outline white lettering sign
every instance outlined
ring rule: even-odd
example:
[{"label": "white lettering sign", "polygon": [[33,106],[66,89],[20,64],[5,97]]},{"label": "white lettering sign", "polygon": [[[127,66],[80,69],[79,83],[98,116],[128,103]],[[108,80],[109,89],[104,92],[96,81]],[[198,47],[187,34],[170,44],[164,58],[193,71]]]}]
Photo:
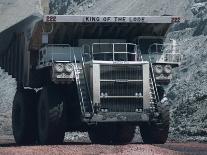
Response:
[{"label": "white lettering sign", "polygon": [[113,64],[129,64],[129,62],[125,61],[114,61]]},{"label": "white lettering sign", "polygon": [[145,22],[145,17],[132,17],[131,19],[131,23],[132,22],[142,23]]},{"label": "white lettering sign", "polygon": [[88,16],[80,16],[62,15],[45,15],[44,18],[44,22],[58,22],[83,23],[81,22],[90,23],[105,23],[103,22],[110,23],[170,23],[181,22],[183,23],[184,21],[185,20],[180,17],[174,16],[92,16],[94,15]]},{"label": "white lettering sign", "polygon": [[130,22],[141,23],[145,22],[145,17],[126,17],[122,16],[124,17],[119,16],[115,17],[105,16],[107,17],[103,16],[98,17],[92,16],[88,16],[84,18],[84,22],[115,22],[119,23]]}]

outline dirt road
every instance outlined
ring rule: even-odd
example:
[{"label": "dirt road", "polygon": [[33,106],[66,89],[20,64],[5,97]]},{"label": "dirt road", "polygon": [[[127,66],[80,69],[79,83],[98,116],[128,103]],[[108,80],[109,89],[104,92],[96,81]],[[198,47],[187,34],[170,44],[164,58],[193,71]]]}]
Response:
[{"label": "dirt road", "polygon": [[0,155],[100,155],[98,154],[103,155],[107,154],[114,155],[207,155],[207,144],[193,143],[185,143],[187,144],[179,143],[168,143],[164,145],[145,145],[141,143],[136,144],[120,145],[93,145],[89,143],[91,142],[66,142],[62,145],[54,146],[16,146],[13,140],[14,139],[0,139]]}]

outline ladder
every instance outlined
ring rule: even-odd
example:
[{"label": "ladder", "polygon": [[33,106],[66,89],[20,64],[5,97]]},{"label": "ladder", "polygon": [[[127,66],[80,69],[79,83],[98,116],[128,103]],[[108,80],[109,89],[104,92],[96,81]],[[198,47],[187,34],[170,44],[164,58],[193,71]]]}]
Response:
[{"label": "ladder", "polygon": [[94,112],[91,98],[90,93],[90,92],[87,81],[85,73],[85,67],[83,59],[83,56],[82,58],[82,62],[77,64],[76,59],[74,54],[75,61],[74,70],[75,74],[75,78],[77,87],[78,95],[81,108],[81,110],[84,115],[84,117],[88,118],[92,117],[92,116]]},{"label": "ladder", "polygon": [[157,88],[157,85],[155,79],[153,68],[152,63],[150,63],[150,76],[149,80],[150,86],[150,101],[152,104],[156,104],[156,103],[160,102],[159,96]]},{"label": "ladder", "polygon": [[154,73],[152,62],[150,49],[148,52],[149,56],[150,74],[149,82],[150,84],[150,95],[151,101],[150,99],[151,104],[155,104],[159,102],[160,102],[159,96],[157,88],[157,86]]}]

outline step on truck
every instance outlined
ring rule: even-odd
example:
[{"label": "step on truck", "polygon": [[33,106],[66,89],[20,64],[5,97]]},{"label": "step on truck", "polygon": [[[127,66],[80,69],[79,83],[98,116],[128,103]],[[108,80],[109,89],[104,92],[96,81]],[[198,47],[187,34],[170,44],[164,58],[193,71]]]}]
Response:
[{"label": "step on truck", "polygon": [[4,70],[10,73],[17,81],[17,91],[13,103],[12,120],[13,132],[16,143],[20,145],[37,143],[42,145],[49,144],[63,144],[65,132],[81,131],[88,132],[91,143],[105,144],[130,143],[134,136],[136,127],[139,126],[142,138],[145,143],[156,144],[165,143],[167,139],[170,121],[169,114],[169,105],[165,96],[164,88],[169,84],[172,77],[172,69],[179,66],[182,56],[178,50],[177,44],[175,40],[171,40],[168,44],[164,44],[166,33],[173,24],[182,22],[182,18],[175,16],[83,16],[61,15],[46,15],[42,18],[32,23],[29,38],[27,32],[17,33],[11,43],[7,53],[1,55],[0,64]]}]

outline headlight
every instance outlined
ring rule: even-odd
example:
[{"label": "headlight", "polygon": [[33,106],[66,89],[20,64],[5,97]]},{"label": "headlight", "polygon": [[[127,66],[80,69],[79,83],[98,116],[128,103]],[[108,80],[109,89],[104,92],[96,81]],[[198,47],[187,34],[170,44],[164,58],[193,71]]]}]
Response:
[{"label": "headlight", "polygon": [[64,65],[62,63],[59,63],[55,64],[55,70],[58,72],[63,72],[64,70]]},{"label": "headlight", "polygon": [[73,71],[73,66],[69,63],[68,62],[65,66],[65,70],[70,73]]},{"label": "headlight", "polygon": [[163,66],[161,65],[157,65],[153,68],[155,69],[155,73],[158,74],[162,74],[163,72]]},{"label": "headlight", "polygon": [[171,74],[172,70],[172,66],[170,65],[166,65],[164,68],[164,72],[167,74]]}]

